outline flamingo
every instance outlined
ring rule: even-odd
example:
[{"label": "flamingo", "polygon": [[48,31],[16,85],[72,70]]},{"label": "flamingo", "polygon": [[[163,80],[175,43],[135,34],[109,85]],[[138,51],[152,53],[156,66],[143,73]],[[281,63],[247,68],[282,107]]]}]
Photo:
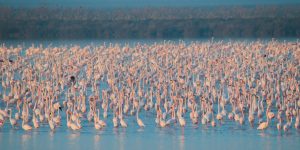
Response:
[{"label": "flamingo", "polygon": [[32,130],[32,127],[30,125],[26,124],[25,123],[23,119],[22,124],[22,129],[26,131]]},{"label": "flamingo", "polygon": [[33,114],[33,116],[32,120],[34,128],[39,128],[39,123],[38,119],[37,119],[35,114]]},{"label": "flamingo", "polygon": [[264,129],[268,128],[269,123],[269,119],[267,116],[267,121],[265,122],[260,123],[258,127],[256,128],[259,130],[266,130]]},{"label": "flamingo", "polygon": [[12,116],[12,111],[13,110],[9,109],[10,115],[9,114],[10,123],[13,128],[17,125],[17,123],[16,119],[13,119]]},{"label": "flamingo", "polygon": [[145,126],[143,122],[139,117],[139,111],[137,111],[136,120],[137,118],[137,124],[140,126],[138,127],[144,128]]},{"label": "flamingo", "polygon": [[127,125],[123,118],[121,118],[120,121],[121,127],[126,128],[127,128]]}]

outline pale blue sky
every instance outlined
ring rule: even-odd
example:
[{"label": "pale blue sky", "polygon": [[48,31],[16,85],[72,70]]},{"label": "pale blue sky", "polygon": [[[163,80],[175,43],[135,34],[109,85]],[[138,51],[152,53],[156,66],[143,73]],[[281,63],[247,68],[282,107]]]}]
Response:
[{"label": "pale blue sky", "polygon": [[196,6],[219,5],[245,5],[268,4],[291,4],[296,3],[300,4],[300,0],[0,0],[0,5],[3,6],[27,7],[38,6],[56,6],[73,7],[77,7],[81,6],[86,7],[106,8],[107,7],[136,7],[159,6]]}]

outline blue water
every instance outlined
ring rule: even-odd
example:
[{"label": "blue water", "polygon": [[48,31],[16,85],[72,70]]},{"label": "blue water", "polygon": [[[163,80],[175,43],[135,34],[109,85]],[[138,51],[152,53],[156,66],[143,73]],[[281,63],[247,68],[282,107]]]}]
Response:
[{"label": "blue water", "polygon": [[[252,127],[246,121],[243,126],[233,121],[225,120],[222,124],[218,123],[217,127],[213,127],[200,124],[194,125],[186,118],[187,124],[183,129],[177,124],[170,127],[162,128],[156,127],[154,119],[155,115],[154,111],[145,112],[141,111],[140,116],[146,126],[144,129],[139,128],[134,117],[130,116],[124,116],[129,128],[113,128],[111,114],[109,114],[108,119],[104,119],[108,126],[100,130],[95,130],[93,123],[89,123],[86,119],[82,121],[83,128],[78,131],[72,131],[66,127],[66,116],[62,112],[62,125],[56,128],[55,132],[50,131],[48,124],[42,124],[40,128],[28,132],[21,129],[19,121],[19,128],[12,129],[7,120],[3,128],[0,128],[0,150],[11,150],[22,149],[27,150],[35,149],[39,150],[56,149],[70,149],[75,150],[84,149],[88,150],[93,149],[102,149],[109,150],[113,149],[144,150],[165,150],[169,150],[195,149],[199,150],[204,149],[244,150],[263,149],[277,150],[284,149],[291,150],[300,148],[300,130],[296,130],[293,126],[288,132],[278,131],[276,128],[276,123],[272,122],[269,128],[263,131],[256,130],[257,124]],[[46,45],[58,46],[74,44],[79,44],[83,46],[93,43],[95,45],[109,42],[132,45],[138,43],[145,43],[150,44],[164,42],[163,40],[114,40],[112,41],[87,40],[83,41],[7,41],[2,43],[14,46],[21,44],[25,46],[30,46],[33,42],[36,46],[41,44]],[[187,42],[206,41],[211,39],[203,39],[201,40],[187,40]],[[178,42],[178,40],[171,40],[174,42]],[[2,101],[0,105],[3,109]],[[185,117],[188,118],[188,113]]]},{"label": "blue water", "polygon": [[22,149],[71,149],[75,150],[80,149],[128,149],[132,150],[149,149],[223,149],[233,149],[231,150],[248,149],[299,149],[300,132],[292,129],[286,133],[276,131],[276,126],[272,126],[264,131],[258,131],[254,128],[252,128],[247,125],[241,126],[233,122],[229,122],[214,128],[207,126],[197,125],[192,125],[189,121],[187,126],[183,128],[177,126],[173,126],[165,128],[159,128],[154,125],[153,117],[143,118],[146,127],[143,129],[138,128],[136,123],[131,116],[130,118],[126,118],[129,128],[113,128],[112,126],[111,119],[107,121],[108,126],[102,130],[95,130],[92,123],[89,124],[85,123],[80,131],[72,131],[66,128],[65,125],[57,128],[55,132],[50,131],[49,127],[45,125],[38,129],[27,132],[20,129],[12,129],[8,123],[0,131],[0,138],[1,150]]}]

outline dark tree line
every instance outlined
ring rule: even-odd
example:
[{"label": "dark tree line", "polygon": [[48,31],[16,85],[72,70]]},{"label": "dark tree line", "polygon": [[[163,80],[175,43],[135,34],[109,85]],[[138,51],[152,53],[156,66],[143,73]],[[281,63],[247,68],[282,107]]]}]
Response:
[{"label": "dark tree line", "polygon": [[300,6],[290,6],[250,6],[228,7],[180,8],[155,8],[133,9],[109,10],[101,10],[78,8],[34,8],[28,9],[0,8],[0,39],[53,39],[60,38],[64,39],[97,38],[188,38],[211,37],[300,37]]}]

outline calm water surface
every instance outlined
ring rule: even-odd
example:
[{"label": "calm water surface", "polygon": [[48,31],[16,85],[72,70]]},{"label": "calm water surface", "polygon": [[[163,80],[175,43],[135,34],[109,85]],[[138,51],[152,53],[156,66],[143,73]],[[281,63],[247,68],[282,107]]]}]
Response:
[{"label": "calm water surface", "polygon": [[[43,150],[52,149],[70,149],[74,150],[81,149],[105,149],[109,150],[113,149],[146,150],[154,150],[159,149],[163,150],[172,149],[178,150],[185,149],[189,150],[194,149],[200,150],[213,149],[245,150],[262,149],[272,150],[283,149],[291,150],[296,149],[300,149],[300,130],[296,130],[293,126],[288,132],[277,131],[275,122],[273,121],[270,127],[264,131],[260,131],[256,130],[257,124],[252,128],[247,122],[242,126],[235,122],[226,120],[222,124],[218,124],[214,129],[210,125],[206,126],[200,124],[195,126],[187,119],[187,126],[182,129],[179,125],[163,128],[156,127],[154,119],[156,114],[152,111],[147,112],[142,111],[139,116],[144,122],[146,126],[143,130],[139,128],[134,117],[129,116],[125,116],[128,126],[126,129],[120,128],[113,128],[111,113],[105,121],[109,125],[101,130],[95,130],[93,124],[84,119],[82,120],[83,128],[79,131],[72,131],[66,128],[66,116],[62,114],[62,126],[56,128],[55,132],[50,131],[48,124],[42,124],[40,128],[27,132],[22,130],[20,126],[16,129],[12,129],[8,120],[0,131],[0,150],[33,149]],[[29,47],[33,43],[38,46],[39,44],[57,46],[74,44],[87,45],[92,43],[96,45],[110,42],[124,44],[148,43],[163,42],[163,40],[128,40],[100,41],[28,41],[24,42],[20,41],[0,41],[1,44],[11,45],[16,46],[18,43]],[[0,106],[3,108],[3,104],[1,100]],[[190,39],[188,42],[195,41]]]}]

